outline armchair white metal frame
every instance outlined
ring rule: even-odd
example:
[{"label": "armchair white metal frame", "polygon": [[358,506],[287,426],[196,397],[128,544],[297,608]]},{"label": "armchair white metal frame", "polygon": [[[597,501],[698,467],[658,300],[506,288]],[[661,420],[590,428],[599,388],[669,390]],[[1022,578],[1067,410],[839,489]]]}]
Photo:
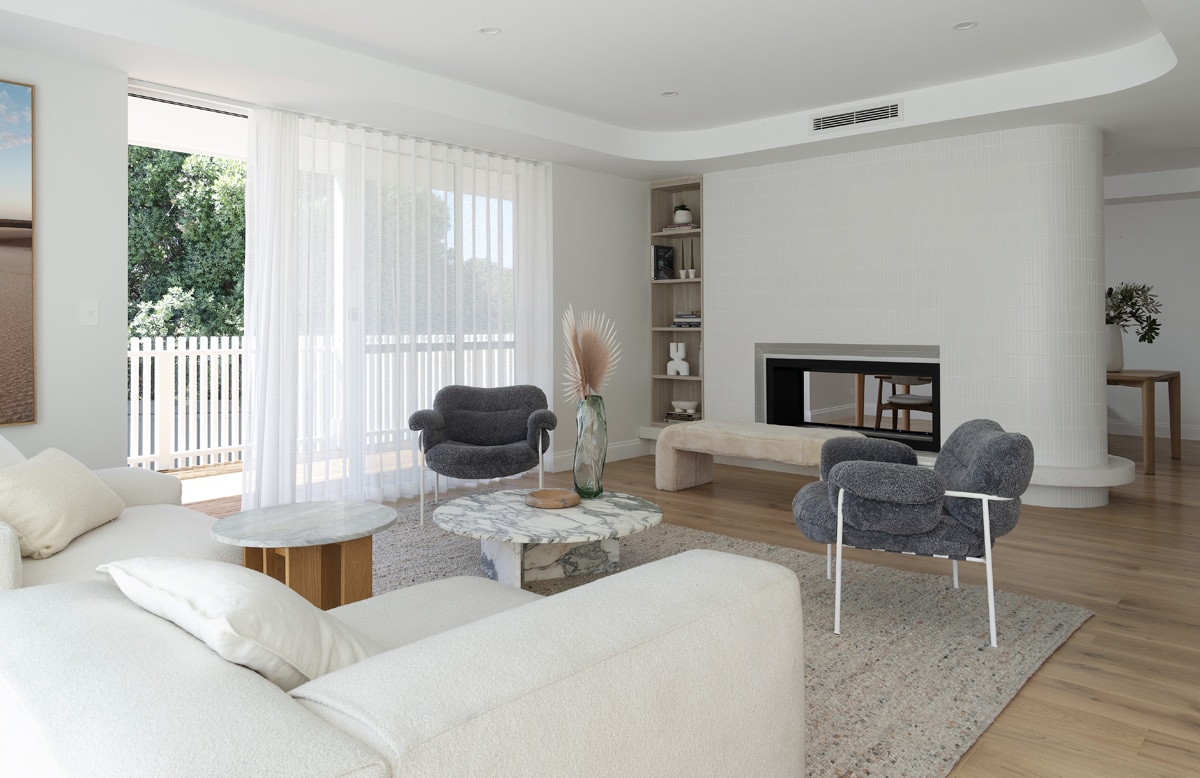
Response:
[{"label": "armchair white metal frame", "polygon": [[[990,643],[993,648],[998,646],[997,635],[992,557],[992,542],[989,503],[994,502],[1006,502],[1012,499],[993,495],[971,492],[946,490],[943,496],[981,500],[984,558],[966,557],[964,561],[977,562],[985,564],[989,614]],[[845,487],[839,489],[837,507],[836,565],[834,633],[840,635],[843,529],[843,504]],[[952,559],[953,577],[953,588],[959,588],[958,559]],[[827,543],[827,579],[831,578],[831,566],[832,546]],[[883,549],[859,549],[865,550],[916,555],[912,552],[889,552]],[[945,555],[930,555],[937,558],[950,558]]]},{"label": "armchair white metal frame", "polygon": [[[418,437],[418,479],[420,494],[420,524],[424,525],[425,513],[425,489],[424,472],[427,468],[425,462],[424,446],[421,433]],[[538,451],[538,489],[544,489],[544,451]],[[429,469],[435,474],[434,485],[434,502],[438,502],[441,475],[435,470]]]}]

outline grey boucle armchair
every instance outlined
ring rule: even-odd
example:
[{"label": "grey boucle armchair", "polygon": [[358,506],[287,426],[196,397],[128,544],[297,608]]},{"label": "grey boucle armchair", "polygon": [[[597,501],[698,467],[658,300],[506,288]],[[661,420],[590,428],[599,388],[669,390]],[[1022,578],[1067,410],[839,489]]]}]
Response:
[{"label": "grey boucle armchair", "polygon": [[820,481],[805,485],[793,499],[793,513],[799,530],[812,541],[827,544],[827,577],[832,549],[836,547],[835,633],[840,634],[842,546],[949,558],[953,560],[954,586],[958,587],[957,561],[964,560],[985,563],[989,606],[991,645],[997,646],[991,548],[996,538],[1013,531],[1020,512],[1020,496],[1028,488],[1033,468],[1033,446],[1025,435],[1007,432],[995,421],[979,419],[964,423],[951,434],[942,447],[932,470],[918,466],[914,450],[899,442],[874,438],[833,438],[822,445]]},{"label": "grey boucle armchair", "polygon": [[[539,473],[539,489],[543,483],[543,454],[549,445],[549,431],[555,429],[557,422],[555,414],[549,410],[546,396],[540,388],[530,385],[489,388],[453,385],[442,388],[436,395],[433,409],[416,411],[409,419],[409,428],[419,433],[423,465],[418,471],[421,499],[421,523],[424,519],[424,466],[438,474],[461,479],[490,479],[520,474],[536,467]],[[438,480],[435,474],[435,501],[438,495]]]}]

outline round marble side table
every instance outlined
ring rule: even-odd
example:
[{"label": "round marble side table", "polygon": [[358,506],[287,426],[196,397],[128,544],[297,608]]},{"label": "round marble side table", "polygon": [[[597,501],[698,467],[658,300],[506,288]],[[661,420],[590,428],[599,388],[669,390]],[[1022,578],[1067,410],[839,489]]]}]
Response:
[{"label": "round marble side table", "polygon": [[243,566],[264,573],[282,582],[322,609],[326,609],[368,598],[372,593],[372,535],[396,522],[396,510],[383,505],[360,502],[309,502],[252,509],[221,518],[213,524],[212,535],[220,542],[243,547]]}]

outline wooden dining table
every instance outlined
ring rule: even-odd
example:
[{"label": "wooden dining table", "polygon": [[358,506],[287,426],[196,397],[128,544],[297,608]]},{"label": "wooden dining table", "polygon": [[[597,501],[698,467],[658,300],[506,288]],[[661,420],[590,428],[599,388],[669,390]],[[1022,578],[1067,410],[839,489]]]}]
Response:
[{"label": "wooden dining table", "polygon": [[1107,373],[1107,385],[1140,388],[1142,400],[1143,451],[1143,473],[1155,474],[1156,417],[1155,412],[1155,384],[1163,381],[1168,387],[1169,421],[1172,459],[1180,459],[1182,450],[1181,421],[1181,388],[1179,371],[1145,370],[1124,370]]}]

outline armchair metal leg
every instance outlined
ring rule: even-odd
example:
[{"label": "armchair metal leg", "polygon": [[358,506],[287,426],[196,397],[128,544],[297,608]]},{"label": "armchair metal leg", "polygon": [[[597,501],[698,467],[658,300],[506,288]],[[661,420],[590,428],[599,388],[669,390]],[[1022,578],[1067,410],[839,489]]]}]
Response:
[{"label": "armchair metal leg", "polygon": [[539,490],[544,488],[544,452],[539,452],[538,474],[539,478],[538,486]]},{"label": "armchair metal leg", "polygon": [[419,511],[420,519],[420,525],[424,525],[425,511],[424,509],[425,505],[424,476],[424,468],[423,463],[419,463],[418,466],[419,495],[420,505]]},{"label": "armchair metal leg", "polygon": [[953,587],[956,589],[960,588],[959,579],[958,560],[952,558],[953,580]]},{"label": "armchair metal leg", "polygon": [[989,613],[989,622],[991,646],[998,647],[997,637],[995,604],[990,523],[989,500],[984,499],[982,503],[984,544],[984,557],[986,573]]},{"label": "armchair metal leg", "polygon": [[832,544],[826,544],[827,551],[826,560],[827,564],[826,574],[827,580],[832,580]]},{"label": "armchair metal leg", "polygon": [[841,586],[842,572],[843,528],[843,511],[844,489],[840,489],[838,500],[838,513],[836,567],[835,592],[835,606],[834,633],[840,635]]}]

